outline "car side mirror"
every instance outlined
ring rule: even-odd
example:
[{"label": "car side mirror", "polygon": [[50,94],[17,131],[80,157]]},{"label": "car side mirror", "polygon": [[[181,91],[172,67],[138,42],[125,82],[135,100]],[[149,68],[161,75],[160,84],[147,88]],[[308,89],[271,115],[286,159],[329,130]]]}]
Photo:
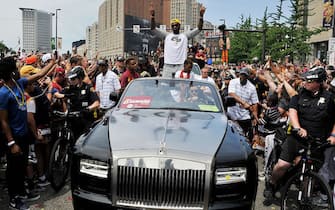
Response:
[{"label": "car side mirror", "polygon": [[225,100],[225,106],[227,107],[231,107],[236,105],[236,101],[233,97],[229,96],[226,96],[224,102]]},{"label": "car side mirror", "polygon": [[109,96],[109,99],[116,102],[116,104],[117,104],[120,98],[120,93],[116,92],[111,92]]}]

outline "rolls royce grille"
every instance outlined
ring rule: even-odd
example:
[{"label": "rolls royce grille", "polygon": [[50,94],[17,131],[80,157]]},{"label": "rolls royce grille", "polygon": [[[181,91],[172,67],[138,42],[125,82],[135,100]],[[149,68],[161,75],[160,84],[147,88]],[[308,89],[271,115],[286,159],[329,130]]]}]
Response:
[{"label": "rolls royce grille", "polygon": [[124,205],[149,206],[177,208],[203,208],[204,202],[205,180],[205,170],[187,170],[165,169],[157,169],[128,166],[118,166],[118,173],[117,177],[118,183],[117,188],[118,204]]}]

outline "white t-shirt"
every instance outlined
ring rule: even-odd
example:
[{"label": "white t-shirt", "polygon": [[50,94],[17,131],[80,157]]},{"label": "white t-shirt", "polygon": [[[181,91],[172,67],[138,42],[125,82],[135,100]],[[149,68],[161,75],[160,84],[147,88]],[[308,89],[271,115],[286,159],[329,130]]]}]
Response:
[{"label": "white t-shirt", "polygon": [[[175,77],[176,78],[181,78],[188,79],[187,77],[187,73],[183,72],[183,74],[181,77],[182,70],[180,70],[176,72]],[[190,75],[189,79],[195,79],[196,79],[196,75],[191,71],[189,77]]]},{"label": "white t-shirt", "polygon": [[197,28],[196,28],[191,31],[179,34],[169,33],[155,29],[154,32],[161,38],[165,38],[164,47],[164,63],[167,64],[183,64],[187,57],[187,51],[188,39],[193,37],[199,33],[201,31]]},{"label": "white t-shirt", "polygon": [[164,49],[164,62],[167,64],[183,64],[187,57],[187,48],[188,40],[185,34],[175,34],[171,33],[166,36],[165,40]]},{"label": "white t-shirt", "polygon": [[110,93],[115,91],[120,90],[121,87],[118,76],[112,71],[111,70],[107,70],[106,74],[104,76],[101,72],[96,78],[96,90],[99,94],[100,104],[100,108],[102,108],[107,109],[112,107],[115,103],[115,102],[109,99],[109,97]]},{"label": "white t-shirt", "polygon": [[[236,78],[231,80],[228,87],[228,93],[234,93],[238,96],[243,100],[251,105],[255,104],[259,102],[256,89],[254,85],[249,81],[247,81],[247,84],[243,86],[240,83],[240,78]],[[244,109],[239,103],[236,103],[236,105],[228,108],[227,112],[229,116],[230,116],[232,120],[244,120],[251,119],[250,113],[249,110]]]},{"label": "white t-shirt", "polygon": [[200,76],[197,76],[196,79],[201,80],[207,81],[215,85],[215,82],[213,78],[208,76],[207,78],[202,78],[201,74]]}]

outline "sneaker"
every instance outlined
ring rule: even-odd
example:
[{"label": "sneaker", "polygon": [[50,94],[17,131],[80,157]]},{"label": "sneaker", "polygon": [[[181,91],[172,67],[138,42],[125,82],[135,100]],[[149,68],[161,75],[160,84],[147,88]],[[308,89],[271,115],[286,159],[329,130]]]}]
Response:
[{"label": "sneaker", "polygon": [[265,183],[265,188],[263,192],[263,195],[265,199],[264,198],[263,205],[267,206],[270,206],[272,204],[275,197],[274,195],[275,191],[275,187],[270,183]]},{"label": "sneaker", "polygon": [[47,179],[45,175],[40,176],[37,180],[37,184],[38,186],[43,187],[50,185],[50,183]]},{"label": "sneaker", "polygon": [[50,185],[50,183],[47,179],[43,180],[39,179],[37,181],[37,185],[40,187],[45,187],[49,185]]},{"label": "sneaker", "polygon": [[39,199],[40,197],[40,195],[39,194],[32,191],[28,191],[30,192],[26,192],[26,194],[22,195],[18,195],[20,196],[18,197],[24,201],[35,201]]},{"label": "sneaker", "polygon": [[28,162],[32,164],[37,164],[37,158],[31,155],[29,155],[28,158]]},{"label": "sneaker", "polygon": [[258,180],[261,181],[265,181],[265,175],[264,171],[263,171],[259,173]]},{"label": "sneaker", "polygon": [[10,209],[21,210],[29,210],[29,206],[24,203],[19,197],[18,197],[11,199],[9,203],[9,207]]}]

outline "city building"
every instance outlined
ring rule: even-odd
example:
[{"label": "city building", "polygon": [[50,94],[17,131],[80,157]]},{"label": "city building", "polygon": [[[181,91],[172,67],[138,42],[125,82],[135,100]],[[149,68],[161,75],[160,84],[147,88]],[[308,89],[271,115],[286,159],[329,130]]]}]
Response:
[{"label": "city building", "polygon": [[[131,0],[106,0],[99,6],[99,14],[97,26],[90,26],[86,33],[87,45],[90,56],[94,56],[94,49],[98,49],[99,53],[99,57],[114,58],[119,55],[127,56],[131,54],[150,54],[156,51],[158,45],[159,39],[150,32],[150,11],[149,13],[150,4],[152,3],[155,10],[155,18],[157,26],[164,24],[169,31],[171,18],[177,18],[182,21],[182,31],[186,25],[190,27],[190,29],[197,27],[199,18],[200,4],[195,0],[154,0],[156,1],[139,0],[135,1]],[[139,25],[140,29],[139,33],[133,33],[133,25]],[[94,40],[97,32],[98,35],[97,48],[95,47]],[[203,37],[199,36],[195,41],[200,42]],[[97,27],[97,30],[92,28],[93,27]],[[189,41],[193,42],[194,40]]]},{"label": "city building", "polygon": [[96,22],[86,28],[86,36],[87,52],[87,56],[88,58],[92,58],[95,57],[99,50],[98,47],[98,33],[99,35],[98,23]]},{"label": "city building", "polygon": [[[322,61],[326,59],[328,60],[328,62],[334,65],[335,63],[335,52],[333,52],[329,49],[329,40],[333,37],[334,23],[334,9],[333,0],[326,0],[322,1],[308,1],[308,11],[313,14],[306,17],[307,21],[306,25],[310,29],[323,27],[328,30],[324,31],[319,34],[312,36],[308,41],[311,45],[312,49],[311,53],[307,59],[307,61],[312,62],[317,58]],[[328,10],[330,11],[330,15],[326,15]],[[330,24],[325,23],[330,21]]]},{"label": "city building", "polygon": [[26,8],[20,8],[22,11],[22,49],[28,53],[34,51],[46,52],[50,52],[51,50],[52,24],[52,18],[53,14],[47,12],[34,9]]},{"label": "city building", "polygon": [[171,9],[170,14],[171,12],[171,18],[178,18],[181,22],[184,27],[187,25],[190,26],[192,26],[193,20],[192,21],[193,9],[193,0],[171,0]]},{"label": "city building", "polygon": [[77,46],[76,50],[77,48],[77,54],[82,56],[86,56],[85,55],[87,52],[87,44],[83,43],[85,44],[82,44],[78,46]]},{"label": "city building", "polygon": [[[98,29],[98,49],[100,57],[113,58],[119,55],[126,56],[133,53],[149,53],[155,50],[158,44],[158,40],[153,38],[150,32],[150,14],[149,10],[151,1],[143,0],[131,1],[133,0],[106,0],[99,6]],[[166,12],[170,10],[165,8],[170,5],[170,0],[157,0],[152,2],[156,12],[156,22],[159,24],[167,24],[168,19],[166,17]],[[133,25],[140,25],[141,29],[139,33],[133,33]],[[88,47],[92,49],[92,46]]]}]

